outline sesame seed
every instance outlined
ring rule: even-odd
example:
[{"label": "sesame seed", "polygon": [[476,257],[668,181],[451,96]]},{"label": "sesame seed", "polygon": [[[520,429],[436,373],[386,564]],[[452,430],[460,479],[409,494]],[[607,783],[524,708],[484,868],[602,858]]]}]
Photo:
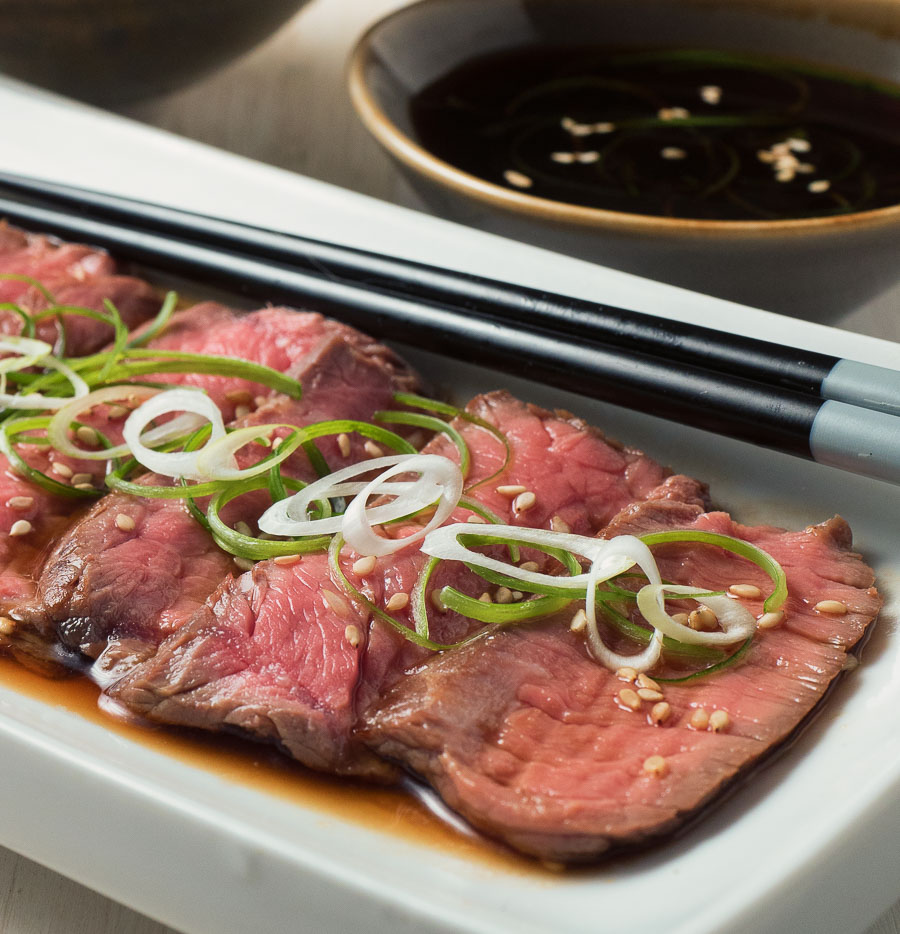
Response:
[{"label": "sesame seed", "polygon": [[272,440],[271,447],[273,452],[278,450],[284,441],[284,437],[277,437]]},{"label": "sesame seed", "polygon": [[786,141],[789,147],[796,152],[808,152],[811,148],[811,144],[807,139],[791,137]]},{"label": "sesame seed", "polygon": [[509,498],[513,498],[526,491],[527,487],[520,485],[502,485],[495,488],[496,492],[501,495]]},{"label": "sesame seed", "polygon": [[710,631],[716,629],[718,625],[718,619],[714,612],[705,606],[700,606],[689,614],[688,619],[688,624],[691,629],[698,631]]},{"label": "sesame seed", "polygon": [[513,600],[512,591],[503,585],[496,590],[494,598],[495,602],[499,604],[508,604],[514,601]]},{"label": "sesame seed", "polygon": [[383,456],[383,451],[381,447],[371,440],[367,440],[364,445],[364,452],[371,458],[377,458]]},{"label": "sesame seed", "polygon": [[709,718],[709,729],[713,732],[720,732],[728,728],[731,722],[729,715],[725,710],[718,709],[713,711]]},{"label": "sesame seed", "polygon": [[516,590],[511,591],[513,601],[521,601],[524,596],[523,592]]},{"label": "sesame seed", "polygon": [[637,670],[628,666],[620,667],[616,672],[616,676],[621,680],[632,682],[637,678]]},{"label": "sesame seed", "polygon": [[493,601],[489,593],[487,592],[483,592],[478,599],[481,602],[490,604],[494,602]]},{"label": "sesame seed", "polygon": [[121,531],[132,531],[135,527],[135,521],[132,517],[122,513],[118,513],[115,519],[115,524]]},{"label": "sesame seed", "polygon": [[856,669],[860,665],[860,661],[856,656],[848,654],[843,661],[841,668],[842,671],[851,671]]},{"label": "sesame seed", "polygon": [[76,486],[80,484],[91,483],[93,478],[91,474],[84,472],[77,473],[72,476],[71,481],[72,485]]},{"label": "sesame seed", "polygon": [[613,122],[605,121],[593,123],[592,128],[593,132],[600,134],[607,134],[615,131],[616,126]]},{"label": "sesame seed", "polygon": [[550,527],[552,531],[560,532],[566,534],[571,533],[571,528],[568,523],[559,516],[553,516],[550,521]]},{"label": "sesame seed", "polygon": [[659,691],[660,687],[658,683],[644,673],[638,675],[636,680],[638,685],[642,688],[651,689],[649,690]]},{"label": "sesame seed", "polygon": [[127,407],[119,404],[110,404],[108,407],[108,414],[111,419],[116,419],[124,417],[130,414],[131,410]]},{"label": "sesame seed", "polygon": [[345,631],[345,638],[349,645],[354,648],[358,647],[361,641],[361,635],[357,626],[351,624],[346,626]]},{"label": "sesame seed", "polygon": [[488,522],[481,516],[473,513],[467,517],[466,522],[472,524],[485,524]]},{"label": "sesame seed", "polygon": [[600,158],[600,152],[593,150],[576,153],[576,162],[583,164],[589,164],[596,163]]},{"label": "sesame seed", "polygon": [[565,116],[561,118],[560,124],[563,129],[569,131],[578,126],[583,125],[570,116]]},{"label": "sesame seed", "polygon": [[252,570],[254,566],[254,562],[250,560],[236,555],[233,559],[235,565],[240,569],[244,571]]},{"label": "sesame seed", "polygon": [[668,770],[667,762],[664,757],[657,755],[653,755],[644,760],[643,767],[643,771],[655,777],[661,777],[665,776]]},{"label": "sesame seed", "polygon": [[239,405],[235,407],[235,413],[234,411],[235,418],[243,418],[249,415],[251,411],[250,407],[246,405]]},{"label": "sesame seed", "polygon": [[550,157],[552,161],[562,164],[571,164],[575,162],[576,154],[571,152],[553,152]]},{"label": "sesame seed", "polygon": [[386,603],[385,608],[388,612],[393,612],[401,610],[407,607],[410,601],[409,594],[400,592],[393,594]]},{"label": "sesame seed", "polygon": [[795,169],[798,173],[809,174],[815,171],[815,166],[810,163],[802,162],[796,164]]},{"label": "sesame seed", "polygon": [[843,603],[836,600],[824,600],[816,604],[814,608],[816,612],[823,614],[834,615],[843,615],[847,613],[848,607]]},{"label": "sesame seed", "polygon": [[669,146],[663,148],[660,154],[663,159],[668,160],[680,160],[685,158],[687,154],[685,150],[679,147]]},{"label": "sesame seed", "polygon": [[699,90],[699,94],[703,102],[711,105],[716,105],[720,103],[722,92],[721,87],[714,85],[704,85]]},{"label": "sesame seed", "polygon": [[783,183],[792,181],[795,177],[797,171],[792,167],[777,170],[775,177],[777,182]]},{"label": "sesame seed", "polygon": [[524,571],[532,572],[536,572],[539,570],[539,566],[537,562],[533,561],[526,561],[519,565],[520,569]]},{"label": "sesame seed", "polygon": [[377,560],[375,556],[364,556],[355,561],[352,567],[354,573],[360,576],[364,576],[372,573],[375,568]]},{"label": "sesame seed", "polygon": [[806,188],[812,193],[822,193],[827,191],[831,186],[830,181],[823,179],[819,179],[810,182]]},{"label": "sesame seed", "polygon": [[657,113],[658,118],[664,121],[669,121],[679,119],[686,119],[690,117],[690,111],[682,107],[670,107],[668,108],[661,108]]},{"label": "sesame seed", "polygon": [[701,708],[696,708],[692,714],[689,721],[689,725],[693,730],[704,731],[707,729],[709,722],[709,715],[705,709]]},{"label": "sesame seed", "polygon": [[575,137],[585,137],[592,134],[593,130],[593,126],[591,124],[575,123],[569,130],[570,134]]},{"label": "sesame seed", "polygon": [[650,718],[653,723],[660,724],[666,721],[671,716],[671,708],[668,702],[661,701],[654,704],[650,712]]},{"label": "sesame seed", "polygon": [[253,397],[249,390],[245,389],[234,389],[225,393],[225,398],[229,401],[235,404],[241,404],[248,405],[253,401]]},{"label": "sesame seed", "polygon": [[247,536],[252,536],[252,531],[250,527],[246,522],[240,520],[236,522],[234,527],[235,531],[242,535]]},{"label": "sesame seed", "polygon": [[73,484],[73,488],[76,489],[88,491],[95,491],[94,486],[90,483],[83,483]]},{"label": "sesame seed", "polygon": [[30,496],[17,496],[10,498],[7,502],[7,506],[12,509],[21,510],[26,510],[31,508],[34,503],[34,498]]},{"label": "sesame seed", "polygon": [[91,427],[82,425],[77,428],[75,434],[78,440],[85,444],[96,445],[97,443],[97,432]]},{"label": "sesame seed", "polygon": [[74,472],[67,464],[56,460],[51,467],[52,472],[65,479],[69,479],[73,476]]},{"label": "sesame seed", "polygon": [[618,699],[622,705],[631,710],[636,711],[641,707],[641,700],[638,694],[633,690],[629,688],[624,688],[618,692]]},{"label": "sesame seed", "polygon": [[774,629],[781,625],[786,615],[782,609],[774,612],[765,613],[760,616],[757,621],[757,628],[764,630]]},{"label": "sesame seed", "polygon": [[530,491],[526,491],[516,496],[513,502],[513,509],[517,512],[524,512],[529,510],[535,506],[537,501],[536,495]]},{"label": "sesame seed", "polygon": [[529,188],[533,186],[533,180],[526,174],[513,169],[506,169],[503,174],[504,180],[509,184],[516,188],[525,189]]},{"label": "sesame seed", "polygon": [[327,589],[323,589],[321,592],[324,599],[332,611],[337,615],[346,619],[351,618],[353,615],[351,608],[347,600],[343,597]]},{"label": "sesame seed", "polygon": [[351,441],[347,433],[342,433],[337,436],[336,440],[341,454],[344,457],[348,457],[351,452]]},{"label": "sesame seed", "polygon": [[11,619],[4,616],[0,616],[0,635],[7,636],[11,635],[15,629],[15,622]]},{"label": "sesame seed", "polygon": [[684,626],[688,626],[689,622],[689,614],[685,612],[680,612],[672,615],[672,619],[677,623]]},{"label": "sesame seed", "polygon": [[292,555],[280,555],[276,556],[272,559],[274,564],[281,566],[292,566],[297,564],[302,560],[302,556],[298,554],[294,554]]},{"label": "sesame seed", "polygon": [[758,160],[764,163],[773,163],[776,157],[774,153],[770,150],[766,150],[762,149],[757,151],[757,156]]},{"label": "sesame seed", "polygon": [[32,523],[27,520],[21,519],[23,520],[18,520],[12,524],[9,533],[10,536],[23,536],[29,534],[33,529]]},{"label": "sesame seed", "polygon": [[584,609],[579,609],[572,618],[569,627],[572,632],[578,633],[585,630],[587,623],[587,617]]},{"label": "sesame seed", "polygon": [[664,696],[659,690],[654,690],[647,688],[640,688],[637,692],[638,696],[643,700],[652,701],[662,701]]},{"label": "sesame seed", "polygon": [[761,591],[757,586],[750,584],[733,584],[728,587],[728,592],[737,597],[751,599],[758,599],[761,595]]}]

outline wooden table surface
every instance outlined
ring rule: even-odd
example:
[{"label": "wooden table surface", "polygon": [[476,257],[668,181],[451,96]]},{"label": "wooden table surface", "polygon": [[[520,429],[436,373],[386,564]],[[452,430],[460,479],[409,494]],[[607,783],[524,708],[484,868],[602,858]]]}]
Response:
[{"label": "wooden table surface", "polygon": [[[387,200],[403,201],[405,196],[393,166],[357,122],[344,89],[344,72],[347,53],[365,27],[389,10],[403,5],[403,0],[314,0],[287,27],[258,49],[209,78],[181,92],[122,110],[132,117],[211,144]],[[0,847],[0,934],[166,934],[172,930]],[[847,328],[900,341],[900,285],[890,293],[847,316],[841,324]],[[900,934],[900,900],[865,933]],[[847,932],[822,930],[821,934],[843,934]]]}]

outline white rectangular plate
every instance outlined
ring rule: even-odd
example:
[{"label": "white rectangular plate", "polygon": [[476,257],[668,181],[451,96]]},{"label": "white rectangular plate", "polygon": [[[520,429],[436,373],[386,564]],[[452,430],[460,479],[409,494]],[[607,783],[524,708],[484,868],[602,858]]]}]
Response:
[{"label": "white rectangular plate", "polygon": [[[426,370],[458,397],[505,385],[526,399],[573,409],[621,440],[643,447],[661,461],[710,481],[714,498],[741,520],[797,527],[842,513],[854,529],[857,546],[874,566],[888,603],[859,669],[841,682],[822,714],[791,749],[683,838],[642,856],[570,875],[527,873],[360,823],[313,804],[298,804],[154,750],[63,708],[0,684],[0,751],[6,804],[0,826],[0,843],[190,934],[301,930],[341,933],[359,926],[370,932],[548,932],[627,931],[631,934],[862,930],[900,894],[896,841],[900,833],[900,637],[895,630],[900,608],[900,494],[892,487],[456,363],[435,356]],[[886,365],[898,365],[898,345],[755,311],[485,235],[194,144],[9,83],[0,83],[4,138],[0,167],[357,245]]]}]

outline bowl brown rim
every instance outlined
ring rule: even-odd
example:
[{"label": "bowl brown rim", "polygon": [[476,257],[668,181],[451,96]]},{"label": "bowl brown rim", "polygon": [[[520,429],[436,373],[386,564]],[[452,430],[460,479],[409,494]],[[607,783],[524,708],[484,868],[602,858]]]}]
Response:
[{"label": "bowl brown rim", "polygon": [[544,221],[563,222],[580,226],[642,232],[703,235],[823,234],[881,226],[900,221],[900,203],[876,209],[826,217],[779,220],[711,220],[672,218],[607,210],[565,203],[514,191],[467,173],[436,157],[399,129],[387,115],[370,89],[365,77],[368,65],[376,60],[371,44],[375,34],[390,22],[414,8],[426,6],[434,0],[419,0],[379,19],[367,28],[356,44],[348,61],[347,82],[351,100],[362,122],[379,143],[398,160],[432,181],[457,193],[510,213],[527,215]]}]

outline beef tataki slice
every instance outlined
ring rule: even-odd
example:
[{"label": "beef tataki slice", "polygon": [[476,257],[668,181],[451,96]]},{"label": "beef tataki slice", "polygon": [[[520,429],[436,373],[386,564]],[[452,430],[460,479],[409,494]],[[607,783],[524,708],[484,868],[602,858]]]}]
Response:
[{"label": "beef tataki slice", "polygon": [[[141,279],[117,274],[115,263],[107,253],[81,244],[61,243],[43,235],[31,234],[3,225],[0,231],[0,274],[22,278],[0,278],[0,300],[14,302],[26,312],[34,313],[45,310],[51,304],[44,292],[26,280],[34,280],[52,295],[54,303],[104,311],[107,299],[115,305],[126,325],[131,328],[153,316],[160,308],[161,298],[155,289]],[[113,337],[112,328],[101,321],[73,314],[63,314],[62,319],[66,340],[66,353],[70,356],[90,353],[99,349]],[[22,329],[22,318],[13,311],[4,310],[0,312],[0,334],[20,334]],[[38,322],[36,336],[53,344],[57,341],[59,324],[54,317]]]},{"label": "beef tataki slice", "polygon": [[[359,711],[408,668],[430,656],[384,623],[363,617],[331,575],[325,555],[310,555],[292,567],[267,561],[224,585],[194,618],[160,646],[156,655],[109,689],[110,695],[151,720],[216,730],[240,730],[258,739],[275,742],[306,765],[329,772],[384,777],[385,767],[353,737]],[[639,452],[612,445],[598,432],[565,413],[553,413],[519,402],[507,393],[499,392],[475,398],[466,409],[499,428],[508,438],[512,453],[509,469],[489,483],[474,488],[471,494],[493,508],[501,518],[524,526],[545,525],[562,517],[575,530],[589,533],[600,528],[625,505],[659,492],[666,470]],[[393,555],[379,559],[373,572],[360,576],[352,570],[354,555],[348,555],[342,566],[356,587],[381,607],[395,594],[410,594],[425,560],[416,546]],[[467,442],[472,456],[471,483],[492,475],[502,464],[504,448],[492,434],[463,419],[454,423]],[[473,623],[451,613],[433,611],[432,636],[436,641],[458,641]],[[526,485],[537,494],[533,508],[518,510],[513,497],[496,491],[497,486]],[[437,589],[447,582],[469,591],[485,584],[463,570],[464,579],[435,579]],[[456,448],[440,436],[423,450],[457,458]],[[412,628],[409,606],[392,614],[405,625]],[[680,477],[693,490],[699,485]],[[466,511],[453,517],[465,522]]]},{"label": "beef tataki slice", "polygon": [[[430,661],[400,681],[365,714],[361,736],[376,753],[400,763],[432,784],[444,800],[476,827],[526,853],[551,860],[582,861],[657,838],[680,825],[742,772],[791,734],[816,705],[842,669],[847,651],[861,638],[881,606],[870,569],[850,549],[849,529],[840,518],[797,532],[738,526],[724,513],[704,513],[696,506],[663,500],[635,506],[613,522],[609,532],[637,534],[665,528],[698,528],[745,538],[770,552],[785,568],[791,593],[783,626],[759,632],[742,662],[714,676],[682,684],[663,684],[662,691],[671,711],[664,723],[653,724],[649,700],[636,712],[618,701],[618,692],[629,685],[588,657],[583,639],[569,631],[566,619],[506,630]],[[660,548],[662,577],[718,590],[735,583],[756,583],[766,594],[772,585],[753,565],[707,546]],[[717,732],[690,725],[696,710],[725,711],[728,723]],[[840,617],[816,612],[815,605],[825,599],[842,601],[849,611]],[[761,600],[746,601],[754,613],[761,613]]]},{"label": "beef tataki slice", "polygon": [[[68,532],[49,557],[40,576],[35,600],[11,614],[27,629],[36,630],[42,638],[96,658],[114,641],[113,653],[146,655],[195,612],[235,566],[232,557],[219,549],[180,500],[145,498],[112,492]],[[415,388],[415,377],[398,363],[391,353],[357,332],[314,315],[281,311],[283,315],[307,320],[309,326],[305,346],[296,328],[291,351],[297,361],[291,371],[304,383],[303,399],[295,400],[276,394],[255,411],[234,422],[236,426],[274,422],[302,425],[328,417],[369,418],[376,409],[390,407],[395,390]],[[312,478],[310,465],[297,461],[295,472]],[[167,483],[149,474],[145,483]],[[337,448],[325,452],[339,458]]]}]

